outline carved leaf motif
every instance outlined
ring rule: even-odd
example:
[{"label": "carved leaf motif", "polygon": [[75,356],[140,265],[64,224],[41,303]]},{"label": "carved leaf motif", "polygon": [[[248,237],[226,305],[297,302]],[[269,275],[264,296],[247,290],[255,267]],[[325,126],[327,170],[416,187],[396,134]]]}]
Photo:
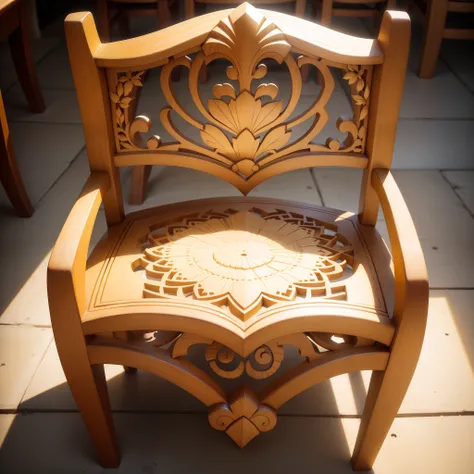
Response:
[{"label": "carved leaf motif", "polygon": [[353,95],[354,102],[358,105],[365,105],[366,101],[365,101],[364,97],[363,97],[359,95]]},{"label": "carved leaf motif", "polygon": [[[255,131],[266,126],[270,124],[280,115],[283,105],[282,101],[278,101],[274,102],[271,102],[263,106],[259,114],[256,118],[254,127]],[[257,102],[261,103],[260,101]]]},{"label": "carved leaf motif", "polygon": [[286,125],[282,125],[275,128],[266,134],[259,147],[257,155],[270,151],[274,151],[286,145],[289,140],[291,136],[291,131],[286,131]]},{"label": "carved leaf motif", "polygon": [[350,85],[354,84],[358,78],[356,73],[352,72],[348,72],[342,77],[346,80],[347,80]]},{"label": "carved leaf motif", "polygon": [[235,99],[236,96],[234,87],[230,84],[229,83],[225,83],[223,84],[216,84],[213,88],[213,93],[216,98],[220,99],[223,97],[227,96]]},{"label": "carved leaf motif", "polygon": [[243,5],[227,18],[221,21],[213,30],[203,45],[204,53],[208,56],[217,53],[231,60],[235,67],[228,71],[228,78],[239,79],[241,90],[250,90],[250,85],[253,78],[260,78],[264,76],[267,68],[255,67],[263,57],[271,57],[281,63],[290,51],[290,45],[281,31],[271,22],[263,17],[256,9],[249,5]]},{"label": "carved leaf motif", "polygon": [[132,91],[133,87],[133,85],[131,81],[126,81],[124,85],[124,92],[126,96]]},{"label": "carved leaf motif", "polygon": [[361,121],[367,116],[368,112],[368,107],[366,106],[364,106],[361,111],[360,116],[361,117],[359,117]]},{"label": "carved leaf motif", "polygon": [[255,97],[256,99],[264,96],[268,96],[272,98],[273,99],[275,99],[278,94],[279,90],[278,86],[276,84],[270,83],[268,84],[260,84],[257,88],[255,93]]},{"label": "carved leaf motif", "polygon": [[232,145],[238,160],[249,159],[253,159],[256,155],[259,143],[259,140],[255,138],[249,130],[245,128],[237,137],[232,139]]},{"label": "carved leaf motif", "polygon": [[223,154],[230,157],[235,157],[235,153],[233,148],[227,137],[222,130],[210,124],[206,124],[201,132],[201,137],[204,142],[210,147]]},{"label": "carved leaf motif", "polygon": [[219,99],[208,99],[208,108],[211,115],[220,122],[237,135],[246,129],[255,134],[257,130],[270,124],[280,115],[283,105],[282,101],[269,102],[263,106],[260,99],[256,99],[249,91],[244,91],[235,99],[231,99],[228,103]]}]

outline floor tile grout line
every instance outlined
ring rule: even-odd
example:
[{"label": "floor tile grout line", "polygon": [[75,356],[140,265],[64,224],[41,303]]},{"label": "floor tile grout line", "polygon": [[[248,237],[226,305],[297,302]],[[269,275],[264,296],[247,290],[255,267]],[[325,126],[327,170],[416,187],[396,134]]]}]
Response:
[{"label": "floor tile grout line", "polygon": [[21,404],[27,392],[30,385],[40,366],[45,358],[52,343],[53,343],[54,337],[55,336],[51,335],[51,338],[37,364],[31,376],[28,381],[20,399],[20,404]]},{"label": "floor tile grout line", "polygon": [[456,191],[456,190],[451,183],[447,178],[444,173],[443,170],[440,170],[440,174],[443,180],[447,183],[449,187],[452,191],[463,207],[474,220],[474,214],[468,207],[464,202],[460,196]]},{"label": "floor tile grout line", "polygon": [[80,149],[78,152],[69,163],[68,165],[64,170],[54,181],[45,193],[41,196],[37,202],[36,201],[35,207],[39,208],[41,203],[43,200],[55,186],[64,175],[71,167],[78,158],[82,152],[86,149],[86,145],[84,144]]},{"label": "floor tile grout line", "polygon": [[27,120],[9,119],[9,124],[15,123],[16,124],[24,124],[45,125],[56,125],[77,126],[81,126],[82,128],[82,122],[75,122],[53,121],[31,120]]},{"label": "floor tile grout line", "polygon": [[399,121],[420,121],[435,122],[439,122],[443,121],[447,122],[451,121],[456,122],[470,122],[474,121],[474,117],[470,118],[443,117],[404,117],[400,115],[399,117]]},{"label": "floor tile grout line", "polygon": [[468,92],[472,95],[474,95],[474,90],[472,90],[469,86],[456,72],[450,65],[444,57],[441,51],[440,50],[439,58],[445,65],[448,69],[456,78]]},{"label": "floor tile grout line", "polygon": [[[32,409],[26,408],[0,408],[0,415],[6,415],[10,414],[17,415],[42,414],[79,414],[79,409],[43,408]],[[149,415],[179,415],[208,416],[208,413],[203,411],[177,410],[140,410],[112,409],[112,414]],[[455,417],[474,416],[474,411],[459,411],[457,412],[437,412],[415,413],[404,413],[396,415],[396,418],[423,418],[446,417]],[[305,418],[360,419],[363,415],[353,414],[316,414],[278,413],[278,418]]]},{"label": "floor tile grout line", "polygon": [[322,205],[325,206],[325,202],[323,197],[322,192],[317,181],[314,171],[314,167],[311,167],[310,169],[310,173],[313,183],[315,186]]}]

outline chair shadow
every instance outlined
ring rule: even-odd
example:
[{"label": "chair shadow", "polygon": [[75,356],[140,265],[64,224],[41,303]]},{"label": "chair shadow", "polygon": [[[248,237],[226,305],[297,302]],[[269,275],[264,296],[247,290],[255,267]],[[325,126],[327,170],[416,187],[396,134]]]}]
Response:
[{"label": "chair shadow", "polygon": [[[317,392],[312,400],[315,405],[320,404],[329,415],[279,415],[276,427],[272,431],[259,435],[243,449],[238,448],[225,433],[214,430],[208,423],[206,407],[179,388],[151,374],[139,371],[135,374],[121,373],[108,380],[109,393],[114,413],[114,420],[122,455],[120,468],[108,472],[127,473],[220,473],[224,470],[228,474],[249,472],[349,474],[353,472],[350,464],[351,450],[345,433],[355,434],[360,420],[336,418],[339,412],[330,381],[317,385]],[[65,382],[22,403],[19,414],[14,418],[0,450],[0,472],[7,474],[35,472],[40,474],[102,472],[84,426]],[[353,382],[354,399],[363,402],[365,395],[364,384],[357,382],[357,373],[350,377]],[[198,349],[191,354],[191,360],[203,369],[205,364]],[[317,407],[313,406],[309,410],[318,413]],[[231,382],[226,388],[232,387],[236,381]]]}]

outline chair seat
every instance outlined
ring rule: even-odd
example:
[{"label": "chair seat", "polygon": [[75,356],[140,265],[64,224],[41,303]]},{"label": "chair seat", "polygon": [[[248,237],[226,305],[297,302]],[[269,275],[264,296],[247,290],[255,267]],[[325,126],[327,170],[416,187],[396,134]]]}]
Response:
[{"label": "chair seat", "polygon": [[144,329],[152,314],[159,318],[159,327],[166,330],[187,331],[219,326],[224,340],[239,353],[251,351],[243,342],[250,337],[264,340],[278,326],[285,332],[285,325],[292,324],[296,331],[315,330],[305,326],[305,316],[321,316],[319,331],[346,332],[353,325],[365,324],[367,333],[373,338],[375,325],[378,340],[388,344],[394,334],[376,271],[356,217],[352,213],[321,207],[270,199],[238,198],[219,198],[167,205],[130,214],[123,223],[109,230],[90,255],[86,276],[88,300],[88,310],[83,320],[85,333],[129,329]]}]

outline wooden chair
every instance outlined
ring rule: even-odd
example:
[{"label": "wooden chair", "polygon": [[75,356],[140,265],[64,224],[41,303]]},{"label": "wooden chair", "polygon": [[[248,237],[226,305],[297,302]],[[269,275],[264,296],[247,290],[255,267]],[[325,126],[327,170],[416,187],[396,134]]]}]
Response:
[{"label": "wooden chair", "polygon": [[[170,25],[171,21],[171,15],[169,7],[169,0],[98,0],[98,24],[100,36],[102,41],[106,42],[110,41],[110,29],[113,22],[118,21],[123,36],[127,38],[130,36],[129,23],[129,18],[133,16],[157,16],[158,28],[163,28]],[[116,14],[112,17],[109,12],[109,6],[113,6],[117,10]]]},{"label": "wooden chair", "polygon": [[396,8],[396,0],[327,0],[313,0],[313,15],[317,15],[320,9],[320,20],[322,25],[327,26],[332,25],[332,16],[374,17],[376,18],[382,15],[379,7],[390,9]]},{"label": "wooden chair", "polygon": [[0,0],[0,40],[8,36],[11,53],[14,64],[21,86],[26,97],[31,111],[35,113],[42,113],[45,109],[45,104],[39,86],[36,74],[34,61],[32,55],[30,41],[30,18],[29,5],[27,0]]},{"label": "wooden chair", "polygon": [[16,159],[6,116],[2,95],[0,90],[0,181],[4,187],[5,191],[17,213],[20,217],[30,217],[34,211],[23,183]]},{"label": "wooden chair", "polygon": [[[422,251],[411,217],[390,171],[409,46],[410,25],[407,13],[385,12],[378,40],[354,38],[289,15],[255,8],[246,3],[235,9],[214,12],[142,37],[101,45],[91,13],[74,13],[66,19],[67,42],[83,122],[91,174],[69,216],[53,250],[48,269],[48,295],[55,340],[66,377],[103,466],[116,467],[120,463],[103,369],[105,363],[150,371],[189,392],[208,407],[211,427],[225,432],[242,448],[254,437],[275,427],[278,408],[292,397],[327,378],[348,372],[374,370],[352,461],[355,470],[370,469],[409,386],[421,349],[427,315],[428,283]],[[317,166],[344,166],[364,169],[359,215],[315,205],[252,197],[203,199],[144,210],[124,216],[118,167],[152,165],[179,166],[204,171],[228,181],[244,194],[263,181],[285,171]],[[146,141],[141,135],[152,128],[149,118],[128,113],[142,82],[144,71],[161,65],[161,88],[170,106],[161,109],[161,122],[174,140],[169,143],[152,134]],[[352,119],[336,121],[347,140],[315,141],[330,118],[325,107],[335,87],[330,68],[343,69],[345,81],[356,84],[356,113]],[[201,64],[225,57],[231,64],[226,73],[234,83],[215,84],[212,98],[204,105],[197,89]],[[319,70],[324,80],[323,89],[304,113],[292,115],[301,93],[301,67],[306,64]],[[189,92],[203,118],[191,116],[174,96],[171,75],[176,66],[189,68]],[[292,94],[284,105],[278,98],[278,85],[264,82],[268,61],[277,61],[287,70]],[[220,381],[245,376],[270,382],[260,393],[244,385],[228,396]],[[92,229],[101,202],[105,210],[109,230],[87,258]],[[281,374],[286,345],[296,346],[302,358],[299,365]],[[198,368],[187,356],[190,346],[203,344],[209,371]],[[391,255],[375,227],[380,202],[384,213],[392,250]],[[201,141],[192,140],[172,122],[172,111],[200,132]],[[304,123],[308,132],[293,139],[293,127]]]},{"label": "wooden chair", "polygon": [[462,0],[458,1],[442,0],[427,0],[426,2],[418,0],[414,2],[424,17],[424,35],[419,74],[419,78],[431,78],[434,74],[441,45],[442,39],[451,39],[474,40],[474,27],[468,28],[458,28],[453,25],[447,25],[447,17],[450,12],[474,14],[474,0]]}]

